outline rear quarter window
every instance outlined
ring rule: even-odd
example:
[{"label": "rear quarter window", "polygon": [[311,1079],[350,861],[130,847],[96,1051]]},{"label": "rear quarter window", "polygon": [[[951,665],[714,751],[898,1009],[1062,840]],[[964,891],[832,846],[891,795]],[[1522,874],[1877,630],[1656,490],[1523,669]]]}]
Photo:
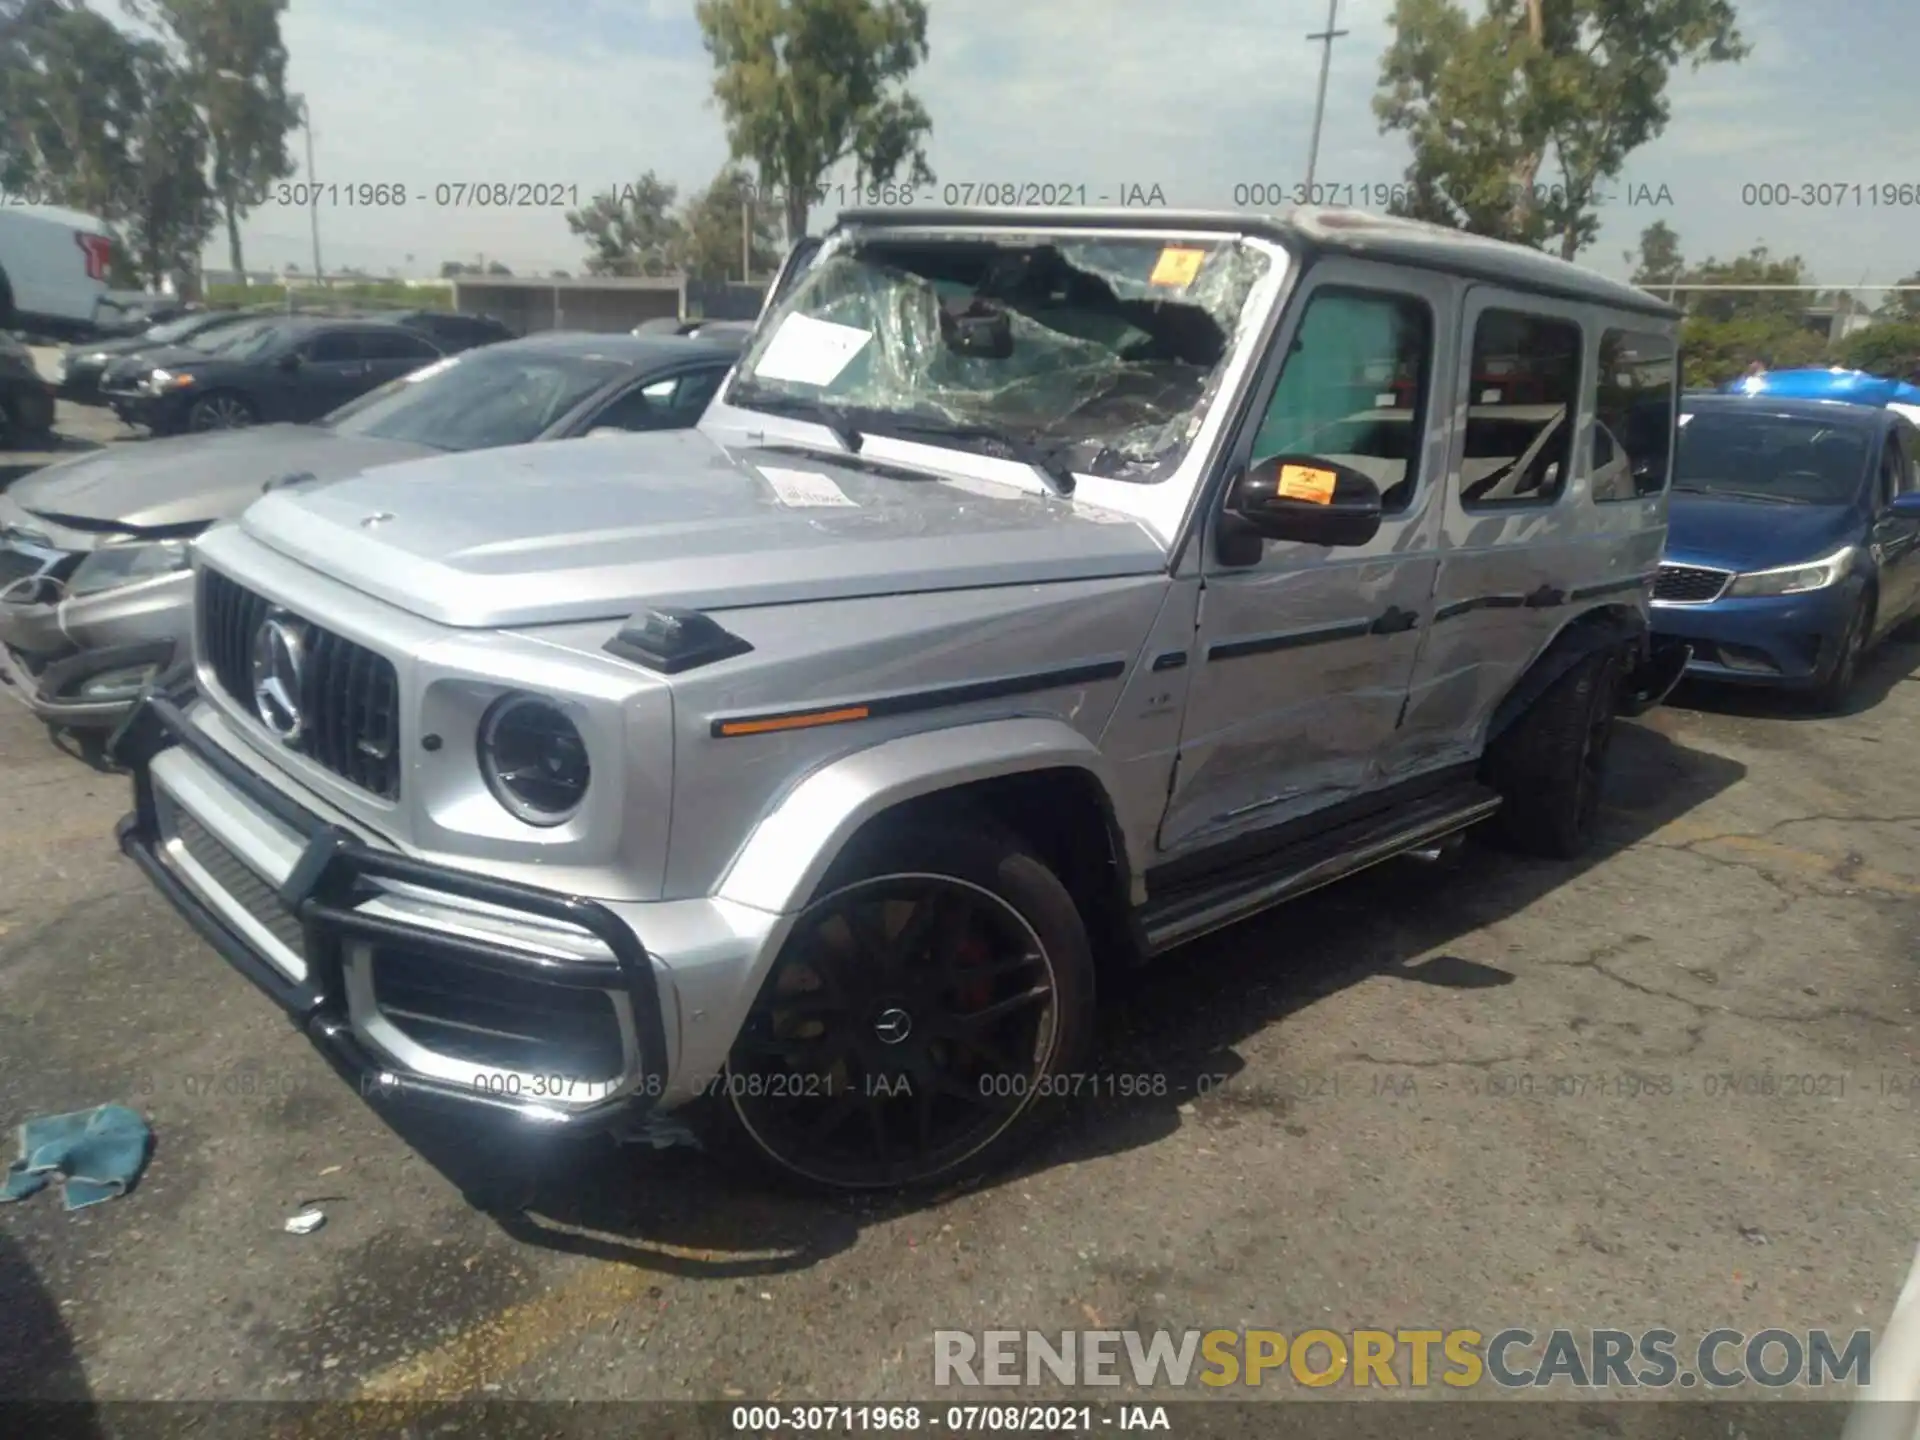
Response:
[{"label": "rear quarter window", "polygon": [[[1592,499],[1599,503],[1621,502],[1658,494],[1667,489],[1671,470],[1678,366],[1676,345],[1671,337],[1611,328],[1601,338],[1596,393],[1597,424],[1592,434],[1589,471]],[[1612,440],[1604,456],[1601,443],[1606,436]]]}]

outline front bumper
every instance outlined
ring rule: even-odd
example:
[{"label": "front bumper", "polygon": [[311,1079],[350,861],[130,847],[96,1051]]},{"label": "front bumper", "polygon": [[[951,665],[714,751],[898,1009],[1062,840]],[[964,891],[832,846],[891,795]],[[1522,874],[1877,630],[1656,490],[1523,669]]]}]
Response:
[{"label": "front bumper", "polygon": [[[190,651],[192,591],[191,574],[182,572],[39,605],[0,598],[0,680],[42,721],[74,729],[110,728],[125,718],[139,698],[143,679],[136,672],[149,669],[155,677],[186,657]],[[50,563],[42,573],[53,575],[63,567]]]},{"label": "front bumper", "polygon": [[573,1133],[645,1116],[668,1093],[669,1067],[661,975],[633,929],[605,905],[423,861],[375,846],[295,805],[212,742],[172,699],[149,695],[113,743],[116,758],[132,770],[135,807],[117,829],[121,847],[218,952],[281,1007],[364,1096],[517,1119]]},{"label": "front bumper", "polygon": [[177,647],[171,639],[76,651],[45,661],[0,642],[0,681],[35,717],[47,723],[76,730],[110,729],[126,718],[140,697],[141,684],[131,678],[102,695],[88,690],[116,671],[146,672],[158,678],[172,667]]},{"label": "front bumper", "polygon": [[1658,638],[1689,643],[1694,651],[1686,669],[1689,677],[1727,683],[1795,688],[1818,685],[1829,672],[1859,593],[1856,585],[1840,585],[1792,596],[1724,598],[1703,604],[1655,603],[1651,610],[1652,629]]},{"label": "front bumper", "polygon": [[183,418],[186,407],[185,397],[176,392],[157,395],[143,389],[103,386],[101,394],[103,400],[124,423],[143,426],[158,434],[177,424]]}]

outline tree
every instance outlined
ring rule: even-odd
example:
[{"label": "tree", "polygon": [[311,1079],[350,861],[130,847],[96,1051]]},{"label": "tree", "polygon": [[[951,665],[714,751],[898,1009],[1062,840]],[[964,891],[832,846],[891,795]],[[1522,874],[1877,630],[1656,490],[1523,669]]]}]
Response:
[{"label": "tree", "polygon": [[[1799,326],[1811,300],[1807,290],[1735,291],[1692,291],[1684,297],[1689,314],[1721,322],[1742,318],[1768,319]],[[1711,258],[1681,276],[1686,282],[1731,285],[1810,286],[1813,282],[1801,256],[1773,257],[1765,247],[1756,247],[1747,254],[1725,262]]]},{"label": "tree", "polygon": [[[752,274],[770,274],[778,265],[780,256],[771,212],[755,204],[755,182],[745,169],[732,163],[723,168],[708,187],[688,201],[682,214],[682,238],[678,260],[690,278],[719,282],[737,276],[750,281]],[[748,239],[745,273],[741,274],[743,263],[743,237]]]},{"label": "tree", "polygon": [[1835,362],[1844,366],[1898,379],[1906,379],[1920,374],[1920,318],[1875,323],[1843,339],[1835,349]]},{"label": "tree", "polygon": [[[1455,0],[1395,0],[1395,38],[1386,53],[1374,105],[1383,133],[1406,133],[1415,154],[1406,174],[1410,193],[1395,210],[1494,237],[1542,247],[1552,243],[1564,259],[1573,259],[1597,234],[1596,202],[1601,182],[1617,179],[1628,155],[1662,133],[1671,114],[1665,91],[1673,67],[1739,60],[1749,51],[1736,29],[1732,0],[1486,0],[1486,11],[1475,19]],[[1560,178],[1549,186],[1540,181],[1549,158]]]},{"label": "tree", "polygon": [[145,107],[136,42],[106,18],[70,0],[11,0],[4,14],[4,60],[0,62],[0,124],[5,133],[4,179],[14,188],[47,195],[59,203],[113,221],[123,219],[135,184],[134,135]]},{"label": "tree", "polygon": [[138,74],[147,102],[133,134],[134,183],[125,220],[127,248],[143,283],[158,288],[168,277],[196,275],[201,251],[217,220],[216,196],[206,177],[207,147],[198,124],[190,79],[172,66],[158,45],[141,44],[136,51]]},{"label": "tree", "polygon": [[[1897,291],[1887,293],[1879,312],[1885,318],[1897,320],[1920,320],[1920,289],[1903,292]],[[1920,271],[1895,282],[1900,285],[1920,287]]]},{"label": "tree", "polygon": [[696,17],[716,69],[713,92],[723,112],[732,159],[753,162],[763,183],[782,195],[788,240],[805,235],[809,209],[831,169],[851,158],[865,183],[887,183],[902,173],[916,186],[933,180],[923,149],[932,123],[921,105],[901,84],[928,53],[926,0],[697,0]]},{"label": "tree", "polygon": [[239,219],[266,199],[274,183],[296,172],[286,139],[300,121],[299,105],[286,91],[287,54],[279,26],[289,0],[123,0],[129,10],[160,29],[189,81],[189,94],[211,155],[211,183],[227,232],[230,266],[237,273],[244,273]]},{"label": "tree", "polygon": [[571,232],[586,239],[592,248],[584,265],[589,276],[662,276],[673,272],[682,240],[682,225],[673,212],[678,190],[649,171],[634,184],[623,186],[617,191],[593,197],[589,204],[565,215]]},{"label": "tree", "polygon": [[1631,278],[1633,284],[1656,290],[1671,285],[1681,279],[1686,271],[1678,234],[1663,221],[1657,221],[1642,231],[1637,251],[1627,253],[1625,259],[1634,266]]}]

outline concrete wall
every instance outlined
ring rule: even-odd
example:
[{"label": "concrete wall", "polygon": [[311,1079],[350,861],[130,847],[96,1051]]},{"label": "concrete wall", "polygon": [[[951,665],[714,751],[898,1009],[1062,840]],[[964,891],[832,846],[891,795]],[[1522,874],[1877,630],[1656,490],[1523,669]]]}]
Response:
[{"label": "concrete wall", "polygon": [[682,277],[543,280],[517,277],[465,276],[453,279],[453,308],[463,313],[493,315],[521,333],[560,329],[618,333],[628,331],[647,320],[689,318],[751,320],[758,316],[765,287],[738,283],[685,281]]}]

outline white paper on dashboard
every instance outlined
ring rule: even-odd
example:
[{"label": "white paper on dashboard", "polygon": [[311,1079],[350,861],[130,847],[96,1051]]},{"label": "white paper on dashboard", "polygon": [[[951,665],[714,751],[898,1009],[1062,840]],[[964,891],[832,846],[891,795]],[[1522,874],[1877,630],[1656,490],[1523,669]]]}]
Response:
[{"label": "white paper on dashboard", "polygon": [[872,331],[819,320],[797,313],[788,315],[753,369],[758,378],[821,386],[831,383],[872,338]]},{"label": "white paper on dashboard", "polygon": [[773,487],[782,504],[792,507],[857,507],[856,502],[849,498],[832,479],[822,474],[784,468],[754,467]]}]

